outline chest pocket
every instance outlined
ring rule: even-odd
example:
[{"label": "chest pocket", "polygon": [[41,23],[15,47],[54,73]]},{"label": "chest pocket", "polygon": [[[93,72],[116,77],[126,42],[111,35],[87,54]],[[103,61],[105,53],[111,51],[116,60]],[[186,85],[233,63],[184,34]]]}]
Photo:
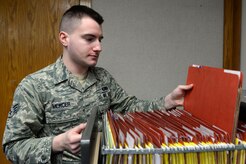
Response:
[{"label": "chest pocket", "polygon": [[81,120],[80,115],[82,114],[80,109],[78,109],[78,107],[75,102],[71,101],[65,101],[61,102],[55,102],[51,103],[49,108],[46,109],[45,113],[46,123],[48,127],[46,128],[54,135],[56,135],[64,132],[79,124],[79,123],[83,121]]}]

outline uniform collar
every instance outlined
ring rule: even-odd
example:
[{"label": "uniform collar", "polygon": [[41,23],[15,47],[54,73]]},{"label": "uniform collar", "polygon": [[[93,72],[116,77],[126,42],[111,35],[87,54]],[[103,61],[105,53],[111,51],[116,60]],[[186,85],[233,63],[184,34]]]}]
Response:
[{"label": "uniform collar", "polygon": [[58,58],[55,63],[54,68],[54,75],[55,79],[54,77],[55,85],[56,85],[60,83],[69,79],[70,72],[67,69],[62,60],[62,56]]}]

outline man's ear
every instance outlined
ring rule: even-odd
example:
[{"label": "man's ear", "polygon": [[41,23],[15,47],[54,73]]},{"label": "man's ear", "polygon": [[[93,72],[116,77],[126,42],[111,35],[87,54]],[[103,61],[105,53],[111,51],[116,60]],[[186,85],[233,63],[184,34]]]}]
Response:
[{"label": "man's ear", "polygon": [[69,37],[68,33],[64,32],[65,31],[60,31],[59,35],[59,39],[62,45],[65,47],[68,45],[68,37]]}]

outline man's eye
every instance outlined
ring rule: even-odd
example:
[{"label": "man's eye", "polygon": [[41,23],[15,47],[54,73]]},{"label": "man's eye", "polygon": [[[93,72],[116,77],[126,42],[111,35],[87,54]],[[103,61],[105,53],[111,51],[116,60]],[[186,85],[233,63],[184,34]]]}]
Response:
[{"label": "man's eye", "polygon": [[98,41],[101,42],[101,41],[103,38],[104,37],[99,37],[99,38],[93,35],[86,35],[81,37],[87,42],[90,43]]},{"label": "man's eye", "polygon": [[84,39],[88,42],[92,42],[96,39],[94,38],[86,38]]}]

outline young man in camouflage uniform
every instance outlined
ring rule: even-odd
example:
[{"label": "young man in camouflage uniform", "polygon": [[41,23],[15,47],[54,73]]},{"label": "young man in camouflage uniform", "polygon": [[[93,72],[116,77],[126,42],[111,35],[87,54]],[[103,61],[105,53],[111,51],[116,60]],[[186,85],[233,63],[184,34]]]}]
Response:
[{"label": "young man in camouflage uniform", "polygon": [[67,11],[63,15],[60,27],[59,39],[63,47],[63,54],[55,63],[43,69],[24,78],[18,86],[15,92],[13,104],[8,116],[3,141],[3,148],[8,159],[14,163],[80,163],[80,145],[81,133],[86,126],[86,121],[93,107],[98,107],[99,125],[103,113],[109,109],[118,112],[124,113],[128,111],[162,109],[169,109],[183,104],[183,98],[185,91],[191,89],[193,85],[180,85],[172,92],[165,97],[151,101],[146,101],[140,100],[133,96],[127,94],[118,84],[115,80],[105,69],[96,67],[99,55],[102,49],[101,45],[101,41],[103,37],[102,28],[103,19],[96,11],[84,6],[73,6]]}]

